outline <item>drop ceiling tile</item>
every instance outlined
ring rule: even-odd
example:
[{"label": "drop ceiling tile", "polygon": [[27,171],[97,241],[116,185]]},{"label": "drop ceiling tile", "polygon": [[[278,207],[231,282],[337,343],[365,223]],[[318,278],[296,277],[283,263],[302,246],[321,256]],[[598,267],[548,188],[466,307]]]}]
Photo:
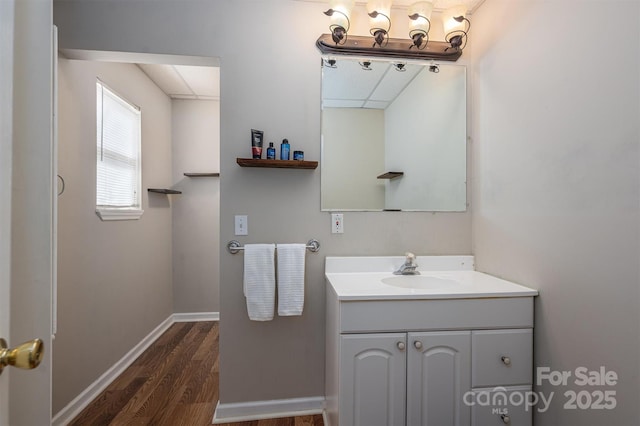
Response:
[{"label": "drop ceiling tile", "polygon": [[343,60],[337,59],[336,68],[323,67],[322,99],[364,100],[368,98],[375,88],[382,76],[386,71],[389,65],[374,67],[369,71],[363,70],[357,61],[349,60]]},{"label": "drop ceiling tile", "polygon": [[423,65],[409,64],[405,64],[405,72],[400,72],[393,68],[389,70],[385,76],[376,87],[374,92],[371,95],[370,99],[376,101],[381,101],[392,102],[415,77],[424,67]]},{"label": "drop ceiling tile", "polygon": [[189,94],[193,94],[189,88],[184,82],[172,65],[154,64],[139,64],[140,68],[169,96],[179,94],[185,95]]},{"label": "drop ceiling tile", "polygon": [[174,67],[194,93],[203,97],[215,98],[220,96],[219,81],[219,68],[213,67],[185,66],[183,65],[175,65]]}]

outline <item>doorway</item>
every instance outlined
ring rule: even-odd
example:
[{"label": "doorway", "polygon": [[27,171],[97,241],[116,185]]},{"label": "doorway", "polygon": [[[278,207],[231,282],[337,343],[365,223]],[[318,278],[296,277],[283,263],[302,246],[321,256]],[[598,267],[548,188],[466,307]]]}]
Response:
[{"label": "doorway", "polygon": [[[215,58],[109,52],[62,50],[58,66],[58,173],[65,182],[58,198],[58,263],[57,330],[53,348],[53,412],[56,419],[72,416],[82,404],[88,403],[125,365],[136,352],[140,352],[174,321],[215,319],[219,308],[219,105],[219,63]],[[142,116],[142,216],[137,220],[104,221],[95,214],[96,127],[95,86],[97,79],[139,108]]]}]

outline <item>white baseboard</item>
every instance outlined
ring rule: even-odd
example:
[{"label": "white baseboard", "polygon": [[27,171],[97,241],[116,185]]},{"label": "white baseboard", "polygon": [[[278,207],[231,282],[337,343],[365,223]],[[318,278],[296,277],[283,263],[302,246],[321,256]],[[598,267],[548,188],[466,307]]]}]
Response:
[{"label": "white baseboard", "polygon": [[172,314],[160,324],[101,376],[54,416],[52,420],[52,426],[62,426],[66,425],[70,422],[84,409],[110,384],[128,367],[153,343],[173,324],[177,322],[208,321],[215,321],[219,320],[219,313],[213,312],[211,313],[195,313],[191,314],[187,313]]},{"label": "white baseboard", "polygon": [[323,422],[324,426],[331,426],[330,420],[328,414],[326,410],[324,410],[322,414],[323,420]]},{"label": "white baseboard", "polygon": [[238,403],[224,403],[218,402],[212,422],[213,424],[249,421],[264,419],[323,414],[325,402],[325,397],[308,397],[306,398],[296,398],[276,400],[260,401],[254,401]]},{"label": "white baseboard", "polygon": [[220,321],[220,316],[219,312],[199,312],[195,313],[173,313],[174,322],[186,322],[209,321]]}]

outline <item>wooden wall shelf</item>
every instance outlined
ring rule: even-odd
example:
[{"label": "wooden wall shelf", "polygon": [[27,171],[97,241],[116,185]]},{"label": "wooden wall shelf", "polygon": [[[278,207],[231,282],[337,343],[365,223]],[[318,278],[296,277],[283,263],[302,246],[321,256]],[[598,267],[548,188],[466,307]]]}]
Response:
[{"label": "wooden wall shelf", "polygon": [[402,172],[395,172],[389,171],[391,172],[387,172],[376,177],[379,179],[394,179],[403,176],[404,173]]},{"label": "wooden wall shelf", "polygon": [[220,174],[218,173],[200,173],[186,172],[182,175],[189,177],[219,177]]},{"label": "wooden wall shelf", "polygon": [[243,167],[251,167],[274,168],[308,169],[316,169],[318,165],[317,161],[284,160],[248,159],[250,158],[237,158],[237,164]]},{"label": "wooden wall shelf", "polygon": [[182,194],[182,191],[175,190],[162,188],[148,188],[148,192],[164,194]]}]

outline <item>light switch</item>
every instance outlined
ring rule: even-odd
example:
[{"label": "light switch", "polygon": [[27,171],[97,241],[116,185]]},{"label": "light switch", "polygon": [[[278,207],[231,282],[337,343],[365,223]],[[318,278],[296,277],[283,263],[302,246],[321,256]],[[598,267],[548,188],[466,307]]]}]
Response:
[{"label": "light switch", "polygon": [[235,218],[235,234],[236,236],[241,235],[248,235],[248,216],[246,215],[236,215]]}]

